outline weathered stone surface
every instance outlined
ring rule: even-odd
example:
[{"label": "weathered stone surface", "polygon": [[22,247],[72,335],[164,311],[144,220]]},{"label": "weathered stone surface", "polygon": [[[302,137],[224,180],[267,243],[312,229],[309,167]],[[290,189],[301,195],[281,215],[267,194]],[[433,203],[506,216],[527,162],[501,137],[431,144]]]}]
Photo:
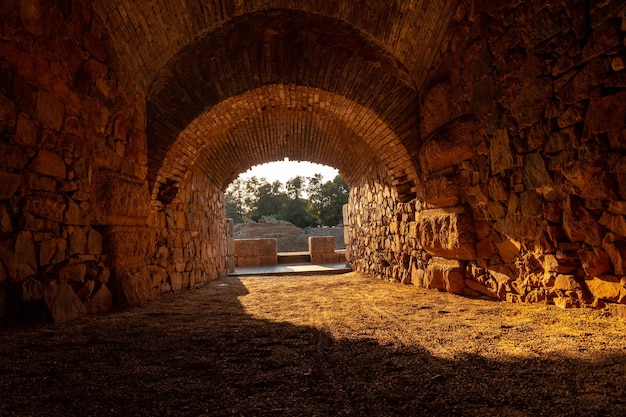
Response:
[{"label": "weathered stone surface", "polygon": [[17,2],[20,20],[27,31],[34,35],[41,35],[44,31],[44,21],[42,17],[42,12],[40,2],[39,0],[22,0]]},{"label": "weathered stone surface", "polygon": [[68,199],[67,208],[64,216],[63,223],[71,225],[89,225],[91,218],[90,214],[75,202],[71,199]]},{"label": "weathered stone surface", "polygon": [[542,194],[546,194],[553,190],[554,185],[552,180],[546,169],[544,161],[541,155],[537,153],[532,153],[524,156],[524,183],[526,190],[535,190]]},{"label": "weathered stone surface", "polygon": [[593,250],[579,250],[578,254],[581,260],[585,273],[589,276],[598,276],[612,273],[614,270],[614,266],[608,253],[601,249],[597,249]]},{"label": "weathered stone surface", "polygon": [[43,283],[39,281],[32,278],[28,278],[21,282],[22,296],[22,300],[25,302],[33,302],[38,301],[42,299],[44,295],[44,291],[45,287]]},{"label": "weathered stone surface", "polygon": [[576,291],[582,288],[580,283],[574,276],[570,275],[563,275],[559,274],[556,278],[553,288],[557,290],[565,292],[570,291]]},{"label": "weathered stone surface", "polygon": [[0,204],[0,234],[6,234],[12,232],[13,228],[11,220],[7,211],[4,205]]},{"label": "weathered stone surface", "polygon": [[587,139],[596,134],[616,131],[620,131],[624,126],[626,118],[626,106],[623,105],[626,100],[626,92],[620,93],[603,97],[593,98],[589,105],[585,120],[584,130],[582,136],[583,140]]},{"label": "weathered stone surface", "polygon": [[563,220],[563,228],[568,238],[573,242],[584,242],[594,247],[600,246],[602,240],[603,232],[602,228],[589,212],[585,208],[581,201],[574,197],[568,198],[564,207]]},{"label": "weathered stone surface", "polygon": [[152,253],[156,240],[155,231],[146,227],[118,226],[105,228],[103,232],[103,250],[109,254],[110,265],[115,266],[125,266],[142,263],[149,254]]},{"label": "weathered stone surface", "polygon": [[510,147],[510,143],[508,133],[506,130],[501,129],[495,132],[490,142],[490,158],[492,174],[496,175],[503,171],[514,167],[514,162],[512,153]]},{"label": "weathered stone surface", "polygon": [[86,254],[93,255],[100,255],[103,251],[103,236],[97,231],[93,229],[90,229],[88,234],[87,241]]},{"label": "weathered stone surface", "polygon": [[77,264],[72,264],[63,266],[59,271],[58,275],[60,280],[69,283],[84,282],[87,271],[87,266],[83,263],[79,263]]},{"label": "weathered stone surface", "polygon": [[37,218],[28,213],[24,213],[19,223],[23,231],[44,232],[49,232],[58,235],[59,231],[59,227],[58,223],[52,220],[46,220]]},{"label": "weathered stone surface", "polygon": [[587,286],[592,295],[596,298],[608,301],[616,302],[626,295],[626,290],[622,285],[618,277],[610,275],[605,275],[601,276],[596,276],[590,279],[584,280]]},{"label": "weathered stone surface", "polygon": [[615,274],[620,275],[626,275],[626,241],[616,241],[615,243],[611,237],[615,238],[609,234],[605,238],[602,243],[602,247],[610,257],[611,261],[614,266],[614,270]]},{"label": "weathered stone surface", "polygon": [[64,179],[66,174],[66,167],[64,162],[59,155],[51,151],[45,149],[41,149],[31,165],[31,169],[35,172],[44,175],[55,177],[59,179]]},{"label": "weathered stone surface", "polygon": [[423,146],[420,155],[421,167],[427,175],[436,171],[459,164],[463,161],[471,158],[474,154],[472,138],[472,123],[464,119],[458,119],[433,133],[426,141]]},{"label": "weathered stone surface", "polygon": [[36,253],[36,247],[30,232],[19,232],[15,239],[11,239],[0,241],[0,257],[5,265],[10,279],[14,282],[18,282],[36,273],[38,267]]},{"label": "weathered stone surface", "polygon": [[93,220],[95,224],[145,224],[148,218],[150,198],[146,182],[134,180],[109,170],[102,169],[94,172],[94,185],[93,206],[94,216]]},{"label": "weathered stone surface", "polygon": [[450,83],[445,81],[434,85],[424,96],[421,111],[421,123],[420,125],[422,138],[428,135],[451,120],[451,88]]},{"label": "weathered stone surface", "polygon": [[[234,244],[235,267],[268,266],[277,264],[277,240],[274,238],[268,238],[258,239],[235,239]],[[323,242],[313,242],[314,250],[318,249],[315,245],[321,243],[323,248]],[[316,260],[321,261],[321,252]],[[334,251],[334,245],[332,250]]]},{"label": "weathered stone surface", "polygon": [[11,198],[15,193],[20,185],[21,180],[19,175],[4,171],[0,171],[0,200],[5,200]]},{"label": "weathered stone surface", "polygon": [[84,254],[86,253],[87,235],[86,231],[81,227],[71,227],[69,234],[69,255]]},{"label": "weathered stone surface", "polygon": [[558,98],[567,104],[573,104],[589,98],[591,90],[597,85],[606,77],[610,70],[610,61],[597,58],[590,61],[585,67],[570,78],[561,86],[555,85],[556,94]]},{"label": "weathered stone surface", "polygon": [[105,284],[103,284],[93,293],[92,297],[87,300],[85,304],[86,309],[89,314],[97,314],[104,313],[108,312],[111,308],[113,303],[113,296],[111,292]]},{"label": "weathered stone surface", "polygon": [[554,304],[558,307],[564,309],[572,308],[576,306],[574,302],[571,298],[567,297],[555,297],[553,300]]},{"label": "weathered stone surface", "polygon": [[423,197],[424,202],[430,206],[435,207],[449,207],[458,205],[460,202],[460,181],[458,175],[453,175],[449,176],[442,176],[424,182]]},{"label": "weathered stone surface", "polygon": [[30,213],[36,217],[43,219],[51,220],[57,222],[61,222],[63,218],[66,207],[65,200],[60,196],[52,196],[43,193],[41,194],[36,194],[26,197],[25,203],[23,208],[26,212]]},{"label": "weathered stone surface", "polygon": [[64,239],[52,239],[43,241],[39,245],[39,265],[43,266],[51,264],[55,264],[61,262],[65,259],[65,251],[67,247],[67,241]]},{"label": "weathered stone surface", "polygon": [[614,215],[608,212],[604,212],[602,216],[599,221],[600,224],[605,227],[612,232],[616,234],[621,236],[626,237],[626,216],[618,215]]},{"label": "weathered stone surface", "polygon": [[14,140],[16,144],[21,145],[27,145],[31,146],[36,144],[39,130],[37,123],[24,114],[19,114],[18,116],[17,129]]},{"label": "weathered stone surface", "polygon": [[526,217],[520,214],[512,214],[503,219],[500,220],[494,224],[493,229],[510,238],[519,239],[525,238],[526,239],[533,239],[537,236],[539,232],[537,220],[531,217]]},{"label": "weathered stone surface", "polygon": [[21,169],[25,166],[28,160],[26,156],[19,148],[20,147],[0,143],[0,168]]},{"label": "weathered stone surface", "polygon": [[545,115],[546,104],[552,93],[552,81],[548,78],[539,78],[532,81],[530,85],[524,87],[514,98],[510,109],[513,116],[517,121],[520,126],[530,126],[540,121]]},{"label": "weathered stone surface", "polygon": [[425,288],[428,288],[444,290],[456,294],[462,294],[465,287],[466,287],[464,277],[464,267],[459,261],[440,258],[432,258],[428,264],[424,277]]},{"label": "weathered stone surface", "polygon": [[[0,131],[4,131],[5,129],[14,130],[16,123],[16,111],[14,103],[10,100],[3,94],[0,91]],[[0,166],[4,166],[1,163],[3,158],[0,156]],[[0,151],[2,150],[0,147]]]},{"label": "weathered stone surface", "polygon": [[419,220],[420,239],[425,250],[433,255],[453,259],[462,259],[471,260],[476,258],[475,232],[472,214],[462,208],[458,208],[426,210],[420,213]]},{"label": "weathered stone surface", "polygon": [[55,322],[64,322],[72,320],[84,315],[88,312],[81,300],[69,284],[64,282],[52,281],[46,285],[44,292],[44,300],[51,314],[52,318]]},{"label": "weathered stone surface", "polygon": [[114,298],[114,302],[122,306],[136,306],[144,304],[153,297],[152,286],[150,275],[146,265],[139,265],[141,266],[123,267],[115,268],[111,280],[111,288]]},{"label": "weathered stone surface", "polygon": [[37,103],[35,117],[41,122],[43,126],[51,128],[57,131],[60,131],[65,116],[64,107],[52,94],[40,89],[37,96]]}]

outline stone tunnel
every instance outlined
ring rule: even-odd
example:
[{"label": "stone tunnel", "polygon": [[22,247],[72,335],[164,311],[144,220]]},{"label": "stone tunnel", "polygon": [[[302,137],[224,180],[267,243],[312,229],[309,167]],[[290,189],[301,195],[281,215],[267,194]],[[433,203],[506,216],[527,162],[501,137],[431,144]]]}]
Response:
[{"label": "stone tunnel", "polygon": [[240,173],[257,164],[283,159],[306,160],[336,167],[351,188],[344,216],[349,238],[347,256],[353,269],[387,280],[469,296],[483,295],[511,302],[548,302],[564,307],[626,306],[626,19],[623,1],[412,0],[364,1],[229,0],[132,2],[125,0],[7,0],[0,9],[0,319],[7,322],[42,316],[59,321],[147,302],[162,293],[193,287],[228,273],[230,222],[225,218],[224,190]]}]

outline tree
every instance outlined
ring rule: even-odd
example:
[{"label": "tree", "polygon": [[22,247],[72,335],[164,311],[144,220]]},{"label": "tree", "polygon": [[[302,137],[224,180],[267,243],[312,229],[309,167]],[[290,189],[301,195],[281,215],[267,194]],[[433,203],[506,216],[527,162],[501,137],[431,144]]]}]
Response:
[{"label": "tree", "polygon": [[348,199],[348,187],[340,176],[336,176],[334,180],[324,183],[321,174],[316,174],[308,179],[299,175],[287,181],[285,186],[281,181],[276,181],[270,184],[264,177],[260,179],[253,177],[246,179],[237,179],[229,186],[225,194],[226,214],[236,222],[242,222],[246,219],[258,220],[261,216],[269,216],[289,221],[299,227],[306,227],[315,225],[326,226],[333,226],[342,222],[342,208]]},{"label": "tree", "polygon": [[256,215],[257,219],[263,216],[271,216],[279,219],[282,218],[283,207],[286,205],[289,199],[287,195],[283,190],[284,186],[280,181],[276,181],[270,184],[263,177],[257,189]]},{"label": "tree", "polygon": [[306,179],[301,176],[297,176],[287,181],[286,185],[288,193],[289,200],[284,209],[284,218],[297,226],[302,228],[314,225],[314,220],[307,210],[307,201],[301,198],[302,195],[306,187]]},{"label": "tree", "polygon": [[320,216],[322,225],[333,226],[343,222],[343,206],[348,202],[349,192],[349,188],[341,176],[338,175],[331,181],[326,182],[323,186],[324,204],[321,210]]}]

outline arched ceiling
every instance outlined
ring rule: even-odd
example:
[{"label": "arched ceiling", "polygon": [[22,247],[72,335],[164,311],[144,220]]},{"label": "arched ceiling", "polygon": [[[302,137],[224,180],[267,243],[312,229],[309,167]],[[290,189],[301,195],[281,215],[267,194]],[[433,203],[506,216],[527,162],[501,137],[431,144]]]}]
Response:
[{"label": "arched ceiling", "polygon": [[368,108],[361,106],[339,95],[315,88],[290,86],[279,84],[259,88],[225,100],[199,116],[183,130],[165,156],[156,178],[160,194],[154,196],[167,201],[173,197],[172,190],[169,185],[181,182],[189,166],[198,163],[210,179],[223,189],[242,172],[259,163],[287,158],[316,162],[337,167],[348,184],[354,184],[372,168],[391,167],[399,174],[397,184],[409,181],[404,177],[415,178],[415,172],[410,159],[406,153],[391,151],[401,148],[397,134]]},{"label": "arched ceiling", "polygon": [[345,23],[366,35],[406,67],[419,88],[439,62],[444,46],[449,40],[460,0],[140,0],[93,0],[94,11],[110,31],[108,43],[118,60],[120,69],[125,76],[138,84],[144,91],[148,90],[158,71],[162,68],[183,48],[206,34],[217,30],[236,17],[274,9],[296,10],[333,19]]},{"label": "arched ceiling", "polygon": [[337,1],[182,1],[152,0],[135,4],[118,1],[96,3],[95,10],[109,27],[120,28],[110,34],[109,45],[114,50],[123,78],[130,79],[146,96],[149,174],[154,197],[170,202],[189,167],[197,163],[218,186],[224,187],[241,172],[256,164],[286,157],[317,162],[338,167],[349,183],[354,182],[370,168],[382,166],[405,200],[415,194],[417,153],[419,148],[418,109],[418,88],[438,59],[440,43],[445,42],[457,3],[440,1]]}]

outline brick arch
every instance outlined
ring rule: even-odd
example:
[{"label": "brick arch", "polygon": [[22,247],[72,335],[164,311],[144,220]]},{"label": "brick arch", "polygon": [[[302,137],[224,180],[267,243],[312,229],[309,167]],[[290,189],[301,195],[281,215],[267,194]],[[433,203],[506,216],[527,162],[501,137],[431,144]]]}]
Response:
[{"label": "brick arch", "polygon": [[[170,199],[190,163],[202,162],[207,175],[223,187],[244,166],[288,156],[298,159],[315,160],[342,168],[348,177],[364,170],[362,165],[374,159],[385,167],[392,182],[398,186],[401,199],[414,197],[417,152],[419,147],[417,88],[401,64],[364,34],[344,22],[323,16],[292,10],[269,10],[234,18],[219,29],[199,38],[182,49],[160,72],[151,85],[147,100],[149,176],[154,196]],[[233,142],[245,146],[240,138],[255,135],[265,153],[255,153],[251,159],[244,158],[233,167],[219,155],[237,160],[245,151],[234,147]],[[284,119],[283,127],[287,133],[301,136],[301,142],[290,141],[298,150],[288,155],[267,126],[279,127],[275,120]],[[352,159],[345,143],[353,143],[366,156],[357,163],[346,163],[341,159]],[[302,146],[322,135],[326,138],[313,148]],[[329,120],[316,127],[316,118]],[[328,152],[329,158],[316,153],[321,151]],[[316,96],[325,96],[316,104]],[[230,127],[215,130],[217,125]],[[310,129],[301,132],[300,127]]]},{"label": "brick arch", "polygon": [[406,194],[412,193],[409,186],[417,175],[407,151],[400,142],[397,134],[370,110],[336,94],[330,92],[308,87],[285,86],[281,84],[259,88],[238,96],[225,100],[191,122],[181,133],[164,158],[153,189],[153,197],[165,202],[171,201],[176,195],[176,185],[182,181],[189,167],[198,164],[209,179],[222,190],[242,172],[257,164],[283,159],[306,160],[336,167],[350,186],[372,171],[379,172],[384,166],[393,173],[388,180]]}]

